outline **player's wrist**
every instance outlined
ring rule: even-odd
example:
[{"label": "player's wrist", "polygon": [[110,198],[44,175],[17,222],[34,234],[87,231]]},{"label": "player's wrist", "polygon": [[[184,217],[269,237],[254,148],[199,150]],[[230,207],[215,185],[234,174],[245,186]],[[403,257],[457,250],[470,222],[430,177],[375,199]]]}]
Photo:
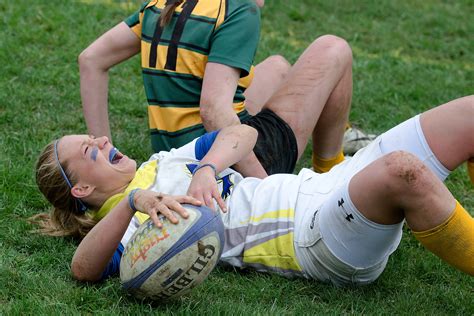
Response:
[{"label": "player's wrist", "polygon": [[142,189],[136,188],[131,191],[128,196],[128,205],[133,214],[138,211],[137,206],[136,208],[137,196],[137,192],[141,190]]},{"label": "player's wrist", "polygon": [[202,163],[204,164],[200,164],[193,170],[192,174],[193,176],[198,172],[202,172],[202,170],[206,170],[208,172],[212,172],[215,178],[217,179],[218,175],[216,166],[214,164],[210,163]]}]

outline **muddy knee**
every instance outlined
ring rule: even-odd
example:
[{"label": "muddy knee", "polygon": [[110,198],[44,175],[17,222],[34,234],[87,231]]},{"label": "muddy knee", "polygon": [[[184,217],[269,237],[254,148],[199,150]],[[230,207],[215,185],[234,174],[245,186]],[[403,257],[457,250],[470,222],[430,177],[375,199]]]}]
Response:
[{"label": "muddy knee", "polygon": [[408,152],[402,151],[395,151],[383,157],[384,167],[384,171],[389,182],[388,187],[393,193],[401,196],[406,193],[413,194],[420,194],[429,186],[433,176],[427,166],[419,159],[414,155]]}]

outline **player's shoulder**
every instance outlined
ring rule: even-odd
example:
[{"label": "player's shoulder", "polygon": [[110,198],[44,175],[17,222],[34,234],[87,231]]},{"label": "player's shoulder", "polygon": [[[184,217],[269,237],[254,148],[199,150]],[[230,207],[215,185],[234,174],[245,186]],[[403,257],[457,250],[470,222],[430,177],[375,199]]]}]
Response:
[{"label": "player's shoulder", "polygon": [[226,17],[231,16],[231,15],[236,13],[243,14],[256,15],[260,14],[260,10],[258,6],[256,4],[254,0],[229,0],[224,2],[226,2]]}]

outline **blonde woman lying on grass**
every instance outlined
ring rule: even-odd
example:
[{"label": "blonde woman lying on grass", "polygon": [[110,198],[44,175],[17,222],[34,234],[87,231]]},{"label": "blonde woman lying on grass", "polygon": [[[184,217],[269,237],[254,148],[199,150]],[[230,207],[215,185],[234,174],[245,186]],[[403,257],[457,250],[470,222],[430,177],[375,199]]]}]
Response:
[{"label": "blonde woman lying on grass", "polygon": [[72,260],[71,270],[76,279],[86,281],[98,281],[117,272],[123,248],[139,225],[149,215],[159,228],[163,219],[176,223],[188,216],[181,203],[208,206],[221,213],[227,233],[221,262],[238,267],[278,273],[287,276],[299,276],[339,285],[372,283],[382,273],[390,256],[397,248],[401,239],[403,222],[407,223],[416,238],[430,251],[455,268],[469,275],[474,275],[474,219],[452,195],[442,182],[458,166],[471,159],[469,170],[473,179],[474,136],[474,96],[467,96],[450,102],[414,117],[386,132],[354,156],[321,175],[304,168],[297,174],[278,174],[261,179],[243,176],[232,168],[245,168],[245,162],[257,139],[257,132],[251,127],[244,125],[226,127],[218,132],[208,133],[180,148],[155,154],[136,171],[136,162],[113,147],[106,137],[95,138],[87,135],[64,136],[46,146],[37,164],[37,182],[40,190],[54,207],[51,213],[36,216],[43,233],[51,235],[72,235],[82,239]]}]

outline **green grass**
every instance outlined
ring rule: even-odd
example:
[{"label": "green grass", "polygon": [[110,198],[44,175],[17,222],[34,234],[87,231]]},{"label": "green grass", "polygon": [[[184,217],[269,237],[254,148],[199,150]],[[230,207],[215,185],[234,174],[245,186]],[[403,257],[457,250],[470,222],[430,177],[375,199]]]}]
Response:
[{"label": "green grass", "polygon": [[[273,275],[234,271],[218,268],[205,283],[188,296],[168,305],[152,305],[129,298],[121,289],[117,277],[98,285],[79,284],[71,279],[68,265],[76,245],[68,239],[51,238],[30,234],[31,227],[24,219],[49,207],[36,188],[33,179],[34,162],[41,148],[52,139],[68,133],[82,133],[86,131],[80,104],[77,56],[93,39],[131,13],[140,3],[115,0],[76,1],[40,0],[24,2],[0,0],[0,129],[0,188],[0,314],[104,314],[193,313],[216,314],[474,314],[474,281],[445,264],[422,248],[409,232],[405,234],[400,247],[390,259],[387,269],[374,285],[358,288],[338,288],[305,280],[289,280]],[[257,57],[257,62],[272,54],[282,54],[292,62],[313,39],[322,34],[331,33],[347,38],[354,51],[354,89],[352,122],[366,130],[379,133],[416,113],[455,98],[474,93],[474,21],[472,17],[472,2],[431,0],[421,1],[372,1],[268,0],[263,15],[262,38]],[[110,87],[110,108],[114,142],[129,155],[143,161],[151,154],[147,132],[146,103],[143,91],[138,57],[112,69]],[[474,214],[473,190],[462,167],[452,175],[447,184],[456,197]],[[300,166],[309,166],[307,155]]]}]

